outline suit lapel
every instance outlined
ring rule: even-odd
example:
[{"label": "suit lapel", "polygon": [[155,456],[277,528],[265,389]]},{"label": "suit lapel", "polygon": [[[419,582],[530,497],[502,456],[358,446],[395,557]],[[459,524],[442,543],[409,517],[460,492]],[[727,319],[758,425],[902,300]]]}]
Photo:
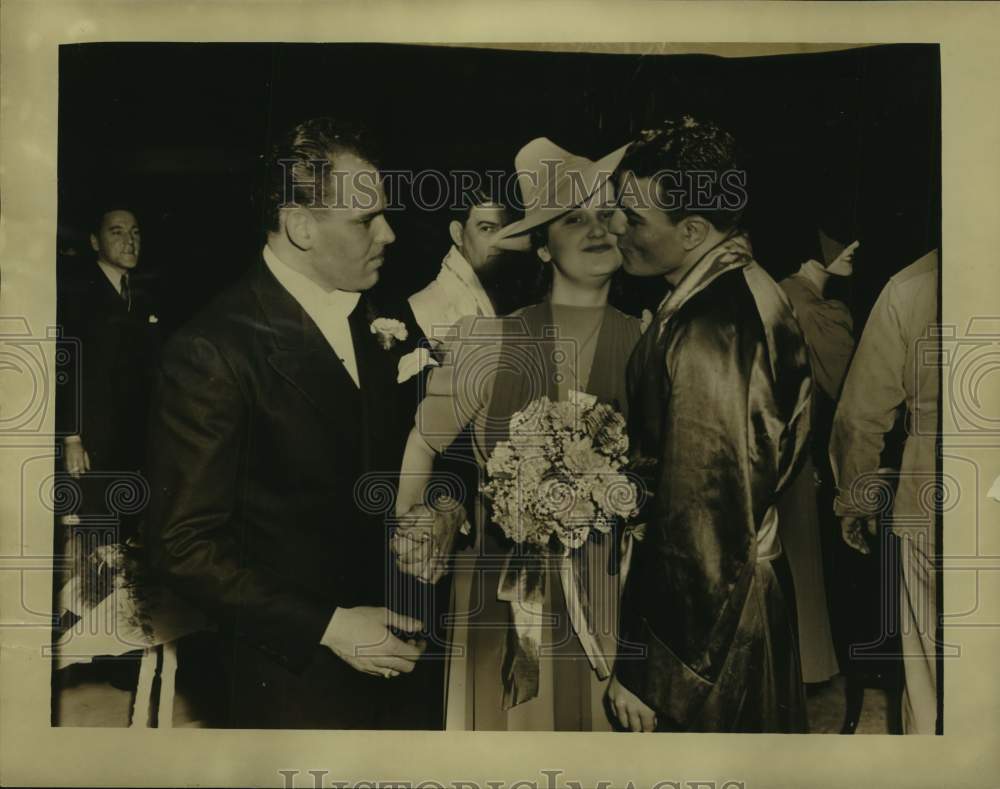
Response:
[{"label": "suit lapel", "polygon": [[106,314],[117,315],[129,315],[126,304],[97,262],[95,261],[87,279],[89,289],[96,304],[100,304],[101,311]]},{"label": "suit lapel", "polygon": [[362,451],[362,467],[364,472],[376,470],[375,450],[377,446],[377,439],[373,434],[377,421],[376,415],[379,411],[379,404],[372,403],[372,397],[377,395],[380,388],[377,380],[380,372],[377,362],[373,355],[372,345],[377,346],[377,338],[371,333],[369,315],[371,310],[364,293],[349,318],[361,391],[365,394],[360,399],[360,411],[363,430]]},{"label": "suit lapel", "polygon": [[262,262],[254,277],[252,287],[255,292],[267,322],[272,346],[268,354],[268,363],[284,379],[299,391],[320,414],[334,423],[341,423],[356,411],[359,394],[357,386],[316,325],[294,298],[278,282]]},{"label": "suit lapel", "polygon": [[[394,445],[394,439],[400,415],[401,404],[398,398],[401,388],[397,381],[399,359],[415,345],[414,330],[415,325],[408,315],[380,315],[366,292],[349,318],[362,393],[360,408],[364,430],[364,471],[381,472],[390,470],[383,467],[390,461],[381,459],[382,453]],[[406,341],[396,342],[388,349],[382,347],[377,336],[371,332],[371,323],[378,317],[388,317],[402,320],[407,326],[408,336]]]},{"label": "suit lapel", "polygon": [[279,374],[303,394],[308,401],[322,414],[333,421],[343,421],[345,410],[352,410],[350,405],[358,399],[357,387],[332,350],[317,345],[300,349],[278,349],[269,354],[268,361]]},{"label": "suit lapel", "polygon": [[[372,334],[370,324],[379,314],[373,307],[369,295],[364,293],[348,319],[355,353],[360,388],[355,383],[316,325],[294,298],[278,282],[262,261],[251,284],[262,307],[272,342],[267,362],[285,380],[297,389],[325,419],[342,429],[357,430],[360,426],[362,436],[360,466],[361,473],[387,471],[388,457],[381,459],[383,452],[395,448],[397,435],[404,418],[412,425],[412,401],[408,413],[402,394],[410,389],[397,383],[396,378],[400,357],[414,348],[420,336],[411,313],[401,314],[388,313],[384,317],[398,318],[406,324],[409,335],[406,341],[396,343],[389,349],[382,348],[376,335]],[[392,471],[398,471],[398,459],[394,461]]]}]

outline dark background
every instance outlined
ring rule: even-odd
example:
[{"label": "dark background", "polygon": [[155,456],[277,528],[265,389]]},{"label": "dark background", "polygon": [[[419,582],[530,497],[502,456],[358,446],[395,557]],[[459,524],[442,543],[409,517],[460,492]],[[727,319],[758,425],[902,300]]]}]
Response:
[{"label": "dark background", "polygon": [[[738,137],[749,174],[750,205],[745,219],[759,262],[778,280],[818,253],[815,228],[821,220],[862,241],[850,299],[857,318],[862,321],[888,277],[940,243],[940,71],[937,45],[879,46],[833,53],[733,59],[712,56],[581,54],[371,44],[277,45],[214,44],[86,44],[60,47],[59,124],[59,248],[79,253],[66,261],[72,266],[92,258],[87,239],[89,214],[103,197],[128,193],[137,206],[143,230],[142,270],[153,279],[168,329],[177,324],[257,259],[263,239],[256,195],[263,178],[263,156],[276,133],[303,118],[325,114],[364,121],[386,138],[388,167],[409,169],[479,167],[512,170],[515,151],[533,137],[546,136],[565,148],[596,159],[667,116],[683,112],[720,122]],[[408,294],[432,279],[448,246],[446,213],[409,210],[389,214],[396,235],[380,287]],[[628,281],[629,306],[656,306],[662,283]]]}]

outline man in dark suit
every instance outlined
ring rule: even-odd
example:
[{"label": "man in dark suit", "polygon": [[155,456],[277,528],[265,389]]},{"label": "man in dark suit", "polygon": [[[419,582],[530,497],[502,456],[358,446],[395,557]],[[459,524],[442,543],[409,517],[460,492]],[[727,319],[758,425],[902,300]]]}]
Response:
[{"label": "man in dark suit", "polygon": [[420,333],[406,305],[377,307],[367,291],[377,283],[385,249],[395,238],[384,214],[384,194],[366,135],[327,118],[301,123],[275,145],[272,158],[266,247],[244,276],[173,337],[164,352],[151,412],[150,453],[151,504],[146,542],[153,566],[176,591],[203,609],[220,626],[230,695],[223,725],[242,728],[439,728],[442,688],[440,663],[422,659],[421,621],[407,615],[387,549],[386,520],[417,398],[416,377],[397,383],[401,357],[414,349]]},{"label": "man in dark suit", "polygon": [[[103,490],[109,483],[111,473],[140,471],[144,458],[148,397],[157,341],[157,319],[147,291],[134,281],[141,246],[139,225],[134,211],[111,203],[99,212],[89,239],[97,259],[92,263],[75,262],[64,264],[59,272],[58,317],[63,336],[62,349],[75,359],[63,367],[69,374],[58,384],[57,423],[64,446],[65,469],[73,476],[81,479],[83,512],[89,515],[105,514],[101,509],[105,504]],[[122,524],[124,538],[130,536],[135,527],[126,519]]]},{"label": "man in dark suit", "polygon": [[[93,261],[67,260],[58,271],[58,321],[62,333],[59,342],[61,376],[57,379],[56,422],[64,468],[73,479],[77,495],[67,496],[67,507],[56,521],[56,554],[65,561],[55,578],[61,626],[69,625],[84,603],[77,597],[64,597],[60,592],[78,587],[66,586],[71,577],[89,578],[90,557],[99,546],[124,543],[137,535],[137,523],[147,499],[143,470],[149,392],[158,343],[158,322],[147,289],[135,280],[141,246],[139,222],[129,203],[104,203],[95,214],[89,240],[97,258]],[[56,675],[57,688],[71,681],[80,672],[91,678],[103,678],[124,689],[135,688],[138,666],[136,652],[101,660]],[[93,580],[81,582],[89,594],[101,594]]]}]

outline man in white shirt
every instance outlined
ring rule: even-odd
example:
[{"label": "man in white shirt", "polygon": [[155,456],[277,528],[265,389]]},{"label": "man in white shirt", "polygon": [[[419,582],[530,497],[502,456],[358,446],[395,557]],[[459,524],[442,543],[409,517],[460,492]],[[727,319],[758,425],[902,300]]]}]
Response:
[{"label": "man in white shirt", "polygon": [[509,209],[497,202],[485,190],[477,189],[461,198],[469,200],[468,206],[449,223],[449,234],[453,243],[436,278],[424,288],[410,296],[409,302],[418,323],[427,338],[438,338],[462,317],[472,315],[494,317],[497,313],[495,299],[489,292],[496,287],[498,266],[502,261],[502,253],[493,243],[498,232],[512,219]]},{"label": "man in white shirt", "polygon": [[175,335],[165,352],[152,411],[151,498],[147,544],[153,564],[173,589],[200,607],[220,627],[231,695],[223,724],[235,728],[404,729],[441,727],[442,663],[424,659],[423,612],[406,606],[387,548],[386,518],[416,404],[416,379],[396,382],[400,359],[414,348],[421,335],[406,304],[377,305],[367,292],[378,281],[386,249],[395,239],[384,212],[385,196],[369,142],[361,131],[323,117],[300,124],[278,142],[271,156],[267,245],[247,274]]}]

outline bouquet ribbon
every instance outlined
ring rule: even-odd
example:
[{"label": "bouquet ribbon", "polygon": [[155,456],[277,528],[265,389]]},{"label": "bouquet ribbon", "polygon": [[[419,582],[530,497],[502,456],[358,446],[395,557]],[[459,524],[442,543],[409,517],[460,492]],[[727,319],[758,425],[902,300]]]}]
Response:
[{"label": "bouquet ribbon", "polygon": [[593,669],[602,681],[610,676],[610,667],[601,647],[590,626],[587,599],[580,587],[579,575],[570,552],[555,556],[519,553],[512,550],[508,555],[498,583],[497,598],[510,604],[513,627],[508,629],[502,662],[503,709],[507,710],[538,695],[542,633],[546,618],[544,612],[545,584],[549,559],[555,559],[570,622]]},{"label": "bouquet ribbon", "polygon": [[629,524],[623,529],[621,539],[621,557],[619,565],[619,595],[623,594],[626,582],[630,569],[636,542],[642,542],[645,536],[646,523]]}]

